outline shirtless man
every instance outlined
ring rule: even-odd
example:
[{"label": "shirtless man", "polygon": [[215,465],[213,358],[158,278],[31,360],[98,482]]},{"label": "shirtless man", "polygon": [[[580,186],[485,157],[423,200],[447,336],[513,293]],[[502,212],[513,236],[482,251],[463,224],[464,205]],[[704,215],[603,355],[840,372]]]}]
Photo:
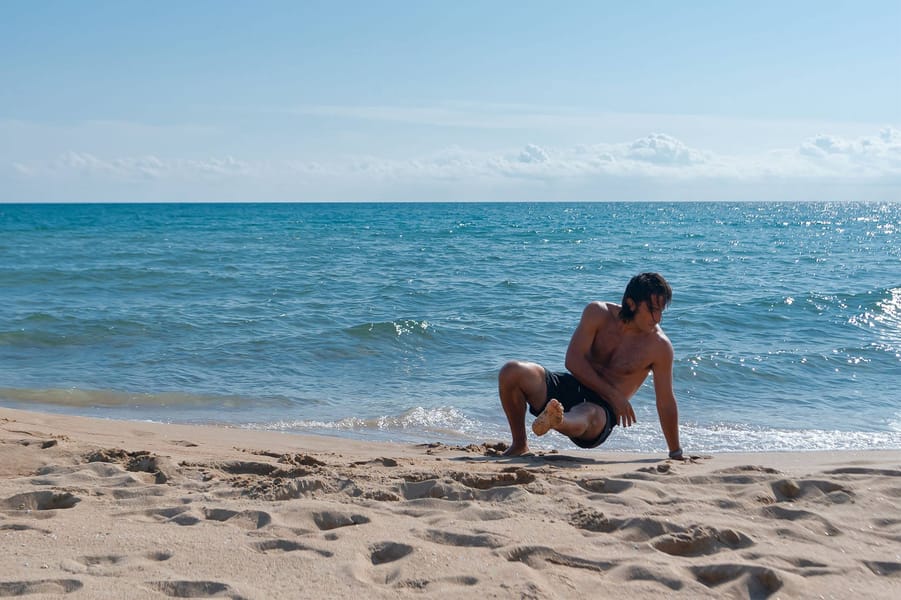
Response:
[{"label": "shirtless man", "polygon": [[529,452],[525,427],[526,408],[537,417],[532,425],[533,432],[540,436],[553,429],[569,437],[580,448],[593,448],[605,441],[616,424],[628,427],[637,421],[630,400],[649,374],[653,373],[656,406],[662,430],[669,449],[669,458],[682,459],[682,452],[679,441],[678,412],[672,384],[673,346],[659,325],[663,311],[671,300],[672,290],[664,278],[656,273],[642,273],[632,278],[626,288],[621,305],[607,302],[592,302],[585,308],[567,349],[565,365],[569,372],[552,372],[535,363],[510,361],[499,372],[499,396],[512,433],[512,444],[504,455],[518,456]]}]

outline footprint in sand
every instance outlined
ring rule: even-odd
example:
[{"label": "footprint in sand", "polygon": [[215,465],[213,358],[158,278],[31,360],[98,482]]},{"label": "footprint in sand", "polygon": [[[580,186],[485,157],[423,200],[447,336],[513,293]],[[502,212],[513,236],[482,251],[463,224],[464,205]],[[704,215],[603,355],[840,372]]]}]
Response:
[{"label": "footprint in sand", "polygon": [[414,549],[413,547],[405,544],[393,542],[380,542],[369,547],[370,559],[373,565],[378,565],[396,561],[412,553]]},{"label": "footprint in sand", "polygon": [[342,513],[333,511],[314,512],[312,516],[315,524],[320,530],[325,531],[347,526],[370,523],[370,519],[363,515]]},{"label": "footprint in sand", "polygon": [[588,531],[597,532],[609,533],[617,529],[617,524],[608,519],[603,513],[591,508],[581,508],[570,516],[569,522],[576,528]]},{"label": "footprint in sand", "polygon": [[725,596],[745,597],[767,599],[784,586],[784,579],[773,569],[758,566],[737,564],[717,564],[689,568],[699,582]]},{"label": "footprint in sand", "polygon": [[321,505],[322,509],[305,506],[298,507],[294,510],[287,510],[281,514],[281,523],[257,532],[251,532],[252,535],[269,539],[280,536],[305,535],[318,533],[322,539],[331,540],[337,540],[343,532],[341,530],[345,528],[364,525],[371,522],[370,517],[362,514],[333,509]]},{"label": "footprint in sand", "polygon": [[744,548],[753,545],[753,541],[745,535],[730,529],[718,530],[711,527],[698,526],[687,529],[687,531],[665,535],[651,542],[654,548],[664,553],[676,556],[696,556],[712,554],[724,549],[735,549]]},{"label": "footprint in sand", "polygon": [[396,467],[400,464],[394,458],[380,457],[375,459],[363,461],[357,461],[350,464],[353,466],[364,466],[373,465],[389,467]]},{"label": "footprint in sand", "polygon": [[28,447],[34,444],[40,446],[41,449],[47,449],[56,446],[58,443],[58,441],[54,439],[48,440],[19,440],[18,442],[20,445]]},{"label": "footprint in sand", "polygon": [[901,542],[901,519],[890,517],[877,517],[870,519],[872,534],[897,542]]},{"label": "footprint in sand", "polygon": [[512,516],[510,512],[493,509],[486,509],[467,502],[450,503],[440,499],[422,498],[405,502],[394,511],[400,514],[416,518],[431,517],[437,515],[446,515],[451,512],[454,519],[460,521],[493,521],[507,519]]},{"label": "footprint in sand", "polygon": [[473,490],[453,481],[444,481],[436,479],[430,479],[423,481],[407,481],[399,486],[398,491],[405,500],[414,500],[431,498],[452,501],[467,501],[474,500],[476,496]]},{"label": "footprint in sand", "polygon": [[872,561],[862,561],[875,575],[896,578],[901,578],[901,563],[894,562]]},{"label": "footprint in sand", "polygon": [[897,477],[901,477],[901,470],[895,469],[885,469],[858,467],[845,467],[841,468],[825,471],[826,474],[842,474],[863,475],[876,476]]},{"label": "footprint in sand", "polygon": [[[147,476],[127,471],[121,465],[101,462],[92,462],[73,466],[51,465],[40,468],[30,480],[33,485],[54,488],[77,487],[92,489],[99,495],[111,495],[118,499],[144,498],[150,496],[158,496],[166,493],[158,486],[148,485]],[[156,483],[159,476],[154,473],[152,483]]]},{"label": "footprint in sand", "polygon": [[262,450],[258,450],[235,448],[238,450],[260,456],[265,456],[276,459],[280,464],[312,466],[326,466],[326,463],[311,455],[294,453],[279,453]]},{"label": "footprint in sand", "polygon": [[204,509],[204,514],[207,520],[225,522],[243,529],[259,529],[266,526],[271,523],[272,519],[271,515],[265,511],[251,510],[237,511],[226,509]]},{"label": "footprint in sand", "polygon": [[289,552],[306,551],[313,552],[324,557],[333,557],[332,552],[315,548],[301,544],[295,541],[283,539],[273,539],[255,543],[251,545],[253,549],[264,554],[276,552]]},{"label": "footprint in sand", "polygon": [[317,477],[306,477],[301,473],[297,473],[286,479],[279,477],[267,477],[246,482],[232,484],[237,487],[244,488],[243,494],[252,498],[261,498],[274,501],[286,501],[310,496],[315,492],[324,490],[331,491],[330,484],[321,478]]},{"label": "footprint in sand", "polygon": [[58,595],[71,593],[80,590],[83,586],[81,581],[73,579],[49,579],[45,580],[25,581],[0,582],[0,597],[9,597],[22,596],[32,594],[46,594]]},{"label": "footprint in sand", "polygon": [[52,533],[50,530],[34,527],[28,525],[17,523],[11,523],[7,524],[0,525],[0,531],[34,531],[38,532],[42,534],[49,535]]},{"label": "footprint in sand", "polygon": [[517,473],[496,473],[484,475],[461,473],[450,473],[446,479],[407,482],[400,485],[397,491],[407,500],[431,498],[452,501],[468,501],[477,500],[485,502],[500,502],[511,501],[528,494],[522,487],[535,480],[535,476],[527,471],[521,470]]},{"label": "footprint in sand", "polygon": [[275,465],[265,462],[247,461],[228,461],[218,464],[211,464],[210,467],[218,469],[232,475],[270,475],[279,468]]},{"label": "footprint in sand", "polygon": [[177,507],[152,509],[130,512],[118,513],[114,516],[136,517],[136,520],[147,522],[168,522],[177,524],[183,526],[191,526],[201,522],[202,519],[190,513],[191,509],[185,505]]},{"label": "footprint in sand", "polygon": [[119,513],[115,516],[137,517],[141,521],[173,523],[182,526],[193,526],[205,521],[223,522],[239,528],[252,530],[264,528],[271,523],[272,519],[271,515],[265,511],[251,510],[238,511],[226,509],[212,508],[203,508],[200,516],[188,506],[179,506],[175,507],[151,509],[132,512]]},{"label": "footprint in sand", "polygon": [[41,511],[72,508],[82,499],[68,492],[57,493],[50,491],[40,491],[38,492],[30,492],[16,495],[0,501],[0,510],[9,511]]},{"label": "footprint in sand", "polygon": [[148,473],[154,476],[154,483],[159,484],[168,483],[176,469],[168,459],[154,455],[147,451],[135,451],[131,452],[116,448],[95,450],[83,456],[87,463],[115,463],[123,465],[127,471]]},{"label": "footprint in sand", "polygon": [[541,569],[545,567],[546,563],[600,572],[604,572],[614,567],[617,563],[610,562],[589,560],[574,556],[562,554],[548,547],[540,546],[519,546],[501,553],[510,562],[521,562],[535,569]]},{"label": "footprint in sand", "polygon": [[[83,556],[77,561],[86,566],[91,567],[97,565],[116,565],[134,561],[131,557],[115,554],[107,554],[98,556]],[[161,562],[169,560],[173,556],[168,552],[149,552],[141,558],[155,562]]]},{"label": "footprint in sand", "polygon": [[782,474],[782,472],[774,468],[757,465],[737,465],[739,466],[730,467],[713,471],[714,474],[737,474],[746,473],[762,475],[764,474],[771,475],[777,475]]},{"label": "footprint in sand", "polygon": [[197,598],[226,597],[235,600],[243,600],[244,597],[237,593],[228,585],[224,583],[212,581],[152,581],[147,584],[153,589],[171,597],[184,598]]},{"label": "footprint in sand", "polygon": [[617,569],[618,574],[626,581],[648,581],[663,585],[675,591],[681,590],[685,584],[681,579],[674,577],[669,573],[657,567],[638,565],[627,565]]},{"label": "footprint in sand", "polygon": [[650,517],[608,518],[602,513],[593,508],[583,507],[571,514],[569,521],[574,527],[588,531],[604,533],[616,533],[621,539],[631,542],[645,541],[669,534],[683,533],[685,529],[668,521]]},{"label": "footprint in sand", "polygon": [[610,494],[619,494],[635,486],[633,482],[614,479],[605,479],[587,479],[577,482],[581,488],[591,492]]},{"label": "footprint in sand", "polygon": [[515,467],[513,469],[498,473],[481,474],[462,472],[453,472],[448,475],[453,479],[461,483],[467,487],[481,490],[485,490],[501,486],[518,485],[525,485],[533,482],[537,478],[534,474],[523,468]]},{"label": "footprint in sand", "polygon": [[771,552],[760,553],[752,552],[743,552],[741,555],[743,559],[750,561],[754,563],[762,561],[766,561],[772,564],[775,560],[784,564],[782,569],[801,577],[808,578],[831,575],[848,576],[849,569],[845,567],[837,567],[824,562],[809,559],[797,556],[791,556],[775,554]]},{"label": "footprint in sand", "polygon": [[121,488],[114,488],[108,492],[114,499],[127,501],[130,500],[143,500],[149,498],[166,496],[166,490],[147,487],[135,488],[137,489]]},{"label": "footprint in sand", "polygon": [[810,532],[832,536],[840,535],[843,532],[829,521],[820,515],[810,511],[791,509],[777,505],[770,505],[761,509],[761,513],[765,516],[778,519],[802,523]]},{"label": "footprint in sand", "polygon": [[551,399],[547,404],[542,412],[532,423],[532,431],[538,436],[543,436],[550,430],[560,425],[563,419],[564,410],[562,404],[556,399]]},{"label": "footprint in sand", "polygon": [[792,479],[780,479],[771,484],[772,489],[778,501],[794,501],[800,499],[813,499],[835,504],[841,504],[849,502],[854,497],[854,491],[841,484],[826,480],[806,480],[796,481]]},{"label": "footprint in sand", "polygon": [[505,545],[506,541],[491,533],[477,534],[469,534],[457,533],[441,530],[432,529],[420,533],[416,533],[417,536],[428,541],[443,545],[462,547],[493,548],[498,548]]},{"label": "footprint in sand", "polygon": [[101,556],[87,556],[81,557],[78,561],[88,567],[101,566],[110,566],[120,564],[127,560],[127,557],[122,555],[103,555]]},{"label": "footprint in sand", "polygon": [[139,556],[115,555],[90,555],[77,558],[64,560],[61,565],[63,570],[73,573],[86,573],[104,576],[113,575],[124,569],[131,569],[143,563],[150,562],[163,562],[170,559],[173,555],[167,552],[158,551],[146,553]]}]

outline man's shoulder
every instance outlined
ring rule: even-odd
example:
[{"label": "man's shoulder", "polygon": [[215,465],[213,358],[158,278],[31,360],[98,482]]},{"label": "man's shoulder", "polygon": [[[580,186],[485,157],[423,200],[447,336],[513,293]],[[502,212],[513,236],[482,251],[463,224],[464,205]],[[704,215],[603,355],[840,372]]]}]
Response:
[{"label": "man's shoulder", "polygon": [[584,310],[584,314],[603,318],[618,317],[620,309],[620,305],[611,302],[601,301],[593,301],[588,304]]},{"label": "man's shoulder", "polygon": [[655,332],[654,341],[655,339],[654,347],[666,357],[672,358],[674,353],[672,343],[661,327],[658,325]]}]

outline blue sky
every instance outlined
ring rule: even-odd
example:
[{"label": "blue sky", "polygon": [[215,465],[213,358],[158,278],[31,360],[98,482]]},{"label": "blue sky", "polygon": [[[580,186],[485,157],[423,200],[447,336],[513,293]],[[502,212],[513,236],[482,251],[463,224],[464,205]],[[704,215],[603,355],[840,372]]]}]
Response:
[{"label": "blue sky", "polygon": [[901,193],[901,1],[670,2],[394,1],[344,2],[66,2],[8,0],[0,4],[0,202],[34,201],[725,200],[900,200]]}]

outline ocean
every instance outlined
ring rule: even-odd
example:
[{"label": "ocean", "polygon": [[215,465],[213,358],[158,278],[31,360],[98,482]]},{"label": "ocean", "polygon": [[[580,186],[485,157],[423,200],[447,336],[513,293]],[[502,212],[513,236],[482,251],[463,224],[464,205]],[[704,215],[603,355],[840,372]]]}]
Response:
[{"label": "ocean", "polygon": [[[660,271],[672,285],[675,296],[661,323],[675,348],[674,386],[680,410],[682,445],[689,452],[859,449],[901,449],[901,203],[580,203],[140,204],[0,205],[0,406],[104,418],[219,425],[383,441],[460,444],[510,440],[497,395],[497,370],[509,359],[531,360],[562,370],[566,347],[583,308],[592,300],[620,301],[627,279],[641,271]],[[664,452],[650,377],[633,400],[639,424],[615,430],[603,450]],[[553,433],[529,441],[533,449],[570,449],[569,440]]]}]

